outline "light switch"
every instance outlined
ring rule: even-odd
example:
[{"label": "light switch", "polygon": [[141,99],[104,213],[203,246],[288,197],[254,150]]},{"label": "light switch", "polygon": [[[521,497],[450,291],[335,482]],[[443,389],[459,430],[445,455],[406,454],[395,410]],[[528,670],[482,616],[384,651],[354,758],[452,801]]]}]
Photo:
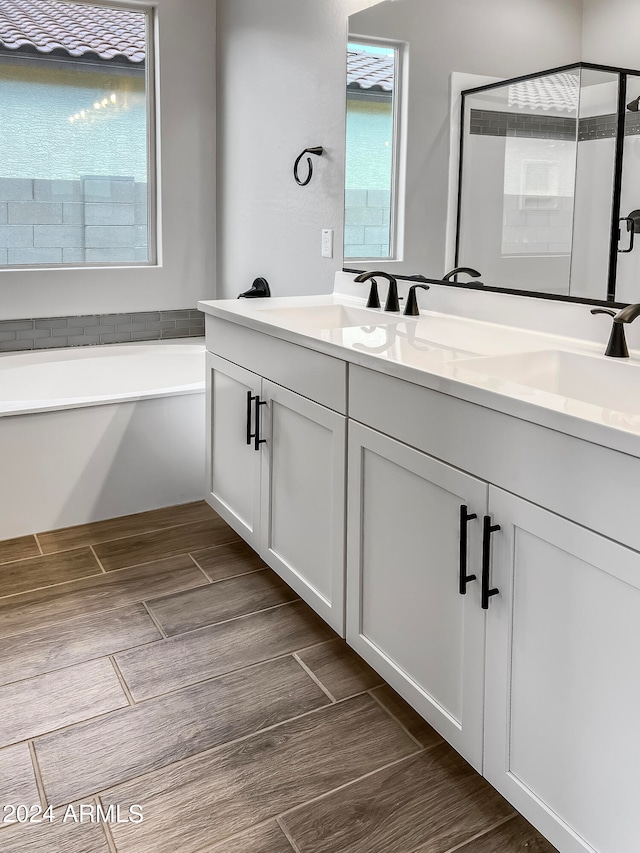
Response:
[{"label": "light switch", "polygon": [[333,258],[333,253],[334,233],[333,229],[322,229],[322,247],[321,254],[323,258]]}]

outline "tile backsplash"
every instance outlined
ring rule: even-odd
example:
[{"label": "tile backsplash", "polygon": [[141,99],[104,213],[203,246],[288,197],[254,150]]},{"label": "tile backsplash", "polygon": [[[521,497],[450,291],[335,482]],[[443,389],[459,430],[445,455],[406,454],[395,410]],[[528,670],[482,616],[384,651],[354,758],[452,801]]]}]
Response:
[{"label": "tile backsplash", "polygon": [[204,314],[196,309],[177,310],[140,312],[10,320],[0,320],[0,352],[6,352],[141,341],[204,336]]}]

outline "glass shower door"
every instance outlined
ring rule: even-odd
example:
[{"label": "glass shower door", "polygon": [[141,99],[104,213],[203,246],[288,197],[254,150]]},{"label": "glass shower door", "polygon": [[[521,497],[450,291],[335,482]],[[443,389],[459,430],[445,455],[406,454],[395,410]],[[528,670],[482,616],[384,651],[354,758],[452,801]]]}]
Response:
[{"label": "glass shower door", "polygon": [[[619,302],[632,303],[640,302],[640,111],[638,111],[640,91],[640,76],[629,75],[627,79],[625,125],[625,134],[623,146],[623,161],[622,182],[619,217],[629,219],[620,223],[621,228],[617,259],[617,269],[615,299]],[[633,220],[637,220],[638,233],[631,230]]]},{"label": "glass shower door", "polygon": [[580,96],[573,233],[570,290],[569,295],[585,299],[606,300],[609,280],[617,134],[617,119],[619,74],[586,68],[582,68],[580,78]]},{"label": "glass shower door", "polygon": [[465,95],[465,125],[457,264],[478,268],[486,285],[569,296],[570,280],[580,85],[580,69],[576,68],[507,83]]}]

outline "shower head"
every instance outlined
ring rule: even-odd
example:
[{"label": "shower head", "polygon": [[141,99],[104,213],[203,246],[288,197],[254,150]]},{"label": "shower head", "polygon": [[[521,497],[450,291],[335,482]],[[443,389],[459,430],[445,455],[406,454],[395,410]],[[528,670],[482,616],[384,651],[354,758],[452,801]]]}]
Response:
[{"label": "shower head", "polygon": [[627,105],[627,110],[634,112],[638,112],[640,109],[640,95],[639,97],[635,99],[628,104]]}]

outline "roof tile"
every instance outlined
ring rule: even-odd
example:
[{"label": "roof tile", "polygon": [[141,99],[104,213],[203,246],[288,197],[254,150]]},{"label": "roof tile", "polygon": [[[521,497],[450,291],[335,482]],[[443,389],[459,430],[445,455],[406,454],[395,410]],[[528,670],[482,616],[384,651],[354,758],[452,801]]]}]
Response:
[{"label": "roof tile", "polygon": [[392,92],[394,87],[394,57],[390,55],[382,55],[361,51],[349,50],[347,58],[347,85],[364,89],[370,89],[376,87],[388,92]]},{"label": "roof tile", "polygon": [[547,111],[551,110],[574,113],[578,110],[580,91],[580,77],[578,72],[561,72],[554,74],[530,79],[511,84],[508,91],[508,104],[522,109]]},{"label": "roof tile", "polygon": [[23,47],[30,47],[45,54],[57,49],[78,57],[93,53],[102,59],[110,59],[116,56],[126,57],[130,62],[139,63],[145,61],[146,45],[146,22],[144,13],[134,11],[61,2],[57,0],[3,0],[0,4],[0,45],[10,50],[18,50]]}]

